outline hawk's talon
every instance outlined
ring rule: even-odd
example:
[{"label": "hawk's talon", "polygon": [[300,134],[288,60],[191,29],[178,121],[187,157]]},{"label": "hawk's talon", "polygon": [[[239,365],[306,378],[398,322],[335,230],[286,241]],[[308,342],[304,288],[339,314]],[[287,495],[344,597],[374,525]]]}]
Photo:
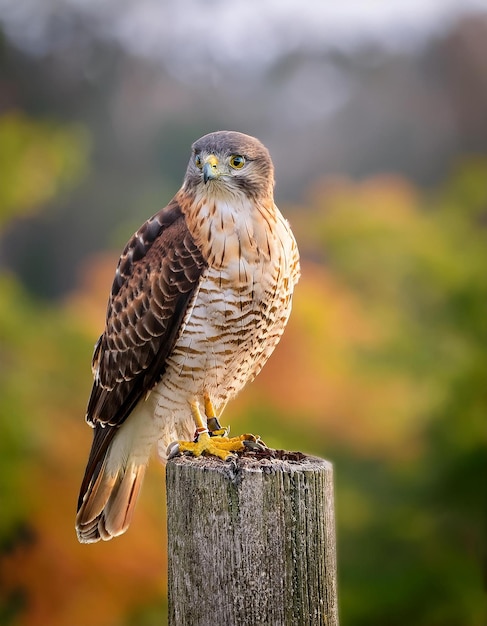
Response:
[{"label": "hawk's talon", "polygon": [[247,450],[254,452],[264,452],[269,449],[268,448],[260,438],[256,440],[243,440],[243,444]]},{"label": "hawk's talon", "polygon": [[174,441],[169,444],[167,448],[166,455],[168,460],[172,459],[180,455],[181,451],[180,450],[179,442],[178,441]]}]

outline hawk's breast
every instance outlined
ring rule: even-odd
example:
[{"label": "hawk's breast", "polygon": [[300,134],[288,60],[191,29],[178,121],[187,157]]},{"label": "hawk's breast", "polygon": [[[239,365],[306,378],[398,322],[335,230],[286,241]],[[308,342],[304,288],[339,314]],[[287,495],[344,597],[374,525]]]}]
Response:
[{"label": "hawk's breast", "polygon": [[184,328],[168,360],[168,370],[164,381],[175,387],[197,399],[204,394],[209,395],[216,407],[223,407],[225,403],[258,374],[279,341],[290,314],[292,292],[299,275],[299,262],[296,244],[288,224],[274,205],[268,208],[230,204],[222,202],[199,206],[198,215],[186,215],[189,230],[208,264],[184,323]]}]

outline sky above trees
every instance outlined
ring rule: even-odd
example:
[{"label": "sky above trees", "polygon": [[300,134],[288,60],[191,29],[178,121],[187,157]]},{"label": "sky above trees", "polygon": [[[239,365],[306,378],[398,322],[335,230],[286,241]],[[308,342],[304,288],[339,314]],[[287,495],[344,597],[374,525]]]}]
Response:
[{"label": "sky above trees", "polygon": [[19,3],[12,0],[0,0],[0,19],[7,35],[27,50],[39,54],[66,45],[80,20],[84,22],[85,36],[116,41],[132,53],[163,62],[169,66],[175,63],[178,71],[186,72],[193,65],[203,71],[205,62],[226,66],[253,64],[262,66],[298,49],[311,51],[321,48],[352,49],[365,43],[377,43],[392,49],[413,49],[432,36],[441,35],[456,21],[469,15],[487,12],[487,0],[398,0],[391,2],[380,0],[369,2],[346,0],[331,3],[318,0],[302,3],[291,0],[273,0],[263,3],[256,0],[235,4],[216,0],[203,4],[195,0],[186,0],[175,3],[162,3],[157,0],[125,1],[110,0],[105,2],[70,0],[37,2],[29,0]]}]

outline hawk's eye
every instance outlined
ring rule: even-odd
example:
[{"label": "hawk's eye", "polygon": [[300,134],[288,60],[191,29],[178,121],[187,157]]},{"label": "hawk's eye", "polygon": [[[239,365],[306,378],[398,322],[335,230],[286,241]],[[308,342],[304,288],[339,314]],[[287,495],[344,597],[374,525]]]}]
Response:
[{"label": "hawk's eye", "polygon": [[240,169],[244,166],[245,162],[245,158],[243,156],[239,155],[233,155],[230,159],[229,163],[232,168],[236,169]]},{"label": "hawk's eye", "polygon": [[195,158],[195,165],[200,169],[202,169],[203,163],[202,159],[200,155],[196,155]]}]

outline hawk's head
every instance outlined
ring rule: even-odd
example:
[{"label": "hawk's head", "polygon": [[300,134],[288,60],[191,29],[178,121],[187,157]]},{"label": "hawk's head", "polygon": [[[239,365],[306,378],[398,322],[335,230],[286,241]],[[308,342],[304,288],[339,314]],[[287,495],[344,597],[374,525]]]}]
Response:
[{"label": "hawk's head", "polygon": [[183,186],[185,191],[198,195],[217,195],[221,197],[243,194],[248,197],[263,199],[272,197],[274,182],[274,168],[268,151],[262,143],[254,137],[233,131],[218,131],[204,136],[196,141],[192,146],[192,156],[189,162]]}]

